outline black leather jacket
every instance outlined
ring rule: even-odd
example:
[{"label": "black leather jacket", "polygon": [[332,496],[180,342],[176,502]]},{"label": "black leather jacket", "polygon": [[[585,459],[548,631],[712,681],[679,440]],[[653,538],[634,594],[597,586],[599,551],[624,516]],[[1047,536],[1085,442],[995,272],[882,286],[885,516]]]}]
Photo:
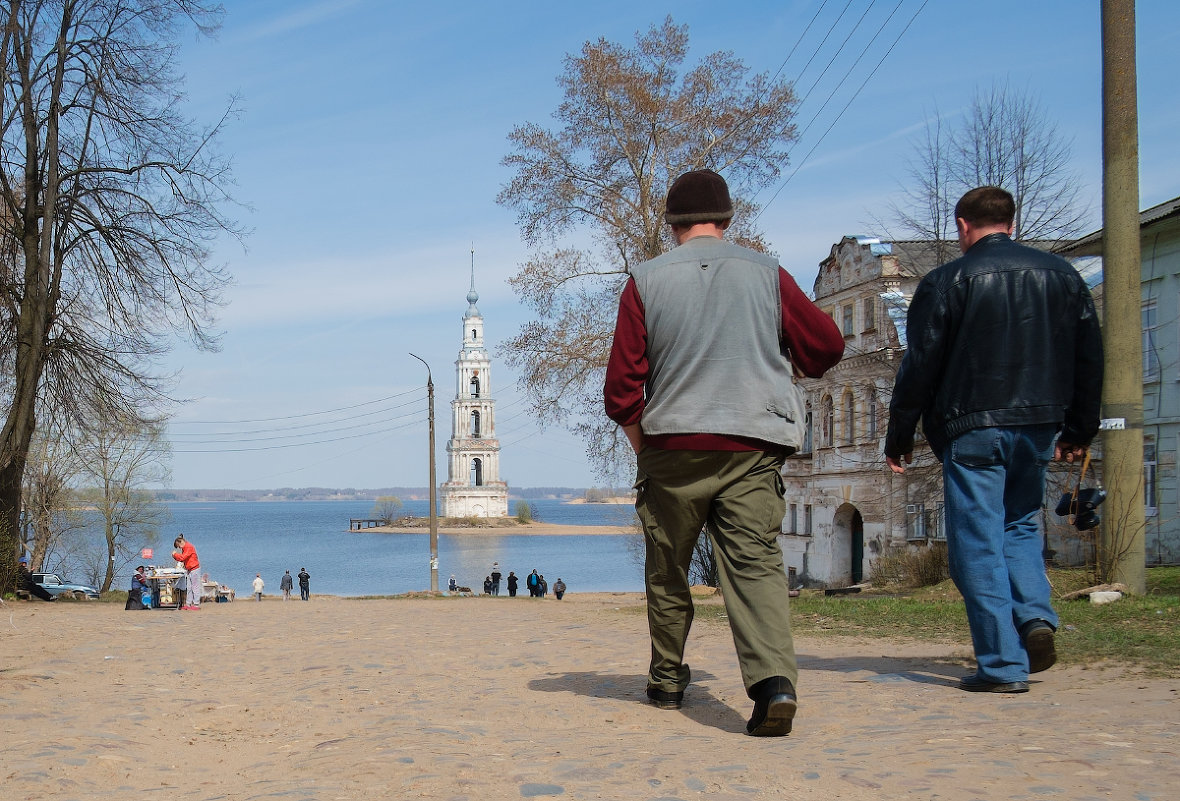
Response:
[{"label": "black leather jacket", "polygon": [[1102,336],[1091,295],[1075,268],[1058,256],[1015,243],[1006,234],[995,233],[978,240],[963,256],[931,272],[920,282],[910,305],[907,322],[907,350],[897,374],[884,453],[894,459],[912,451],[916,426],[920,416],[926,438],[939,459],[946,444],[960,434],[977,428],[1052,423],[1062,427],[1061,440],[1076,445],[1088,445],[1098,431],[1103,370]]}]

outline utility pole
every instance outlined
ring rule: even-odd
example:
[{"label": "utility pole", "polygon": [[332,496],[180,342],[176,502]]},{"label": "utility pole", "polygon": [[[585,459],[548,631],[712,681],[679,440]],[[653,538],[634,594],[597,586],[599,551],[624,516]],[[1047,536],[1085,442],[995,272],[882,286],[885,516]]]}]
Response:
[{"label": "utility pole", "polygon": [[1145,594],[1145,530],[1143,448],[1143,394],[1141,316],[1141,265],[1140,250],[1135,5],[1134,0],[1101,0],[1103,62],[1103,253],[1105,321],[1104,330],[1105,372],[1103,396],[1103,460],[1108,494],[1097,556],[1099,569],[1111,581],[1124,583],[1135,594]]},{"label": "utility pole", "polygon": [[410,355],[424,364],[428,372],[428,417],[429,439],[429,517],[430,577],[430,591],[438,592],[438,532],[436,494],[435,433],[434,402],[434,388],[430,368],[426,361],[411,352]]}]

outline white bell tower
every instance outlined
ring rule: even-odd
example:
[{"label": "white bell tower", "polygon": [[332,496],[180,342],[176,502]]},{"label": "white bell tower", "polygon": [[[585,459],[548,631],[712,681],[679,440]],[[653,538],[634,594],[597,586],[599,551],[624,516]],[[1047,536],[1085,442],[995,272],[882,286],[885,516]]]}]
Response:
[{"label": "white bell tower", "polygon": [[483,318],[476,305],[479,297],[474,287],[474,250],[472,254],[471,286],[467,296],[469,305],[463,317],[463,345],[456,362],[456,393],[452,403],[452,434],[447,446],[449,461],[448,481],[442,485],[443,513],[445,517],[468,517],[491,518],[508,516],[508,490],[506,482],[500,480],[499,459],[500,445],[495,433],[495,420],[489,357],[485,344]]}]

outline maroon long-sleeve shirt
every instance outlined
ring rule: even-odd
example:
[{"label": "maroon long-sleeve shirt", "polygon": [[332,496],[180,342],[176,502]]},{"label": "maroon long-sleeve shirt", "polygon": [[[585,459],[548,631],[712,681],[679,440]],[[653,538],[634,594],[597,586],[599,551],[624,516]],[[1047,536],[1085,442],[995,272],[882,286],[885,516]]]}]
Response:
[{"label": "maroon long-sleeve shirt", "polygon": [[[606,412],[613,421],[623,426],[640,422],[645,406],[645,386],[649,370],[644,306],[634,280],[629,278],[621,296],[612,349],[607,368],[604,395]],[[790,274],[780,267],[779,280],[782,326],[781,336],[796,371],[808,377],[819,377],[843,358],[844,340],[834,321],[814,304],[800,289]],[[687,433],[645,437],[646,444],[662,449],[739,451],[746,450],[780,450],[781,446],[750,438],[704,433]]]}]

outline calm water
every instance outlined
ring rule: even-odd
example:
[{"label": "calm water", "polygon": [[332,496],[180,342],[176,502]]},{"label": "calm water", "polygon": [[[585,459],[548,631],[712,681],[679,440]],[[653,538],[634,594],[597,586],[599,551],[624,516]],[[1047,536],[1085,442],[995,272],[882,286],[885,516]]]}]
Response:
[{"label": "calm water", "polygon": [[[155,546],[154,564],[168,564],[172,539],[182,531],[196,547],[204,570],[214,580],[234,588],[239,596],[249,597],[254,574],[261,573],[268,594],[279,594],[279,580],[287,569],[294,577],[304,566],[311,575],[311,594],[355,595],[392,594],[429,589],[429,534],[383,534],[348,530],[349,518],[369,518],[375,504],[371,501],[278,501],[272,502],[169,503],[172,517]],[[510,570],[522,578],[521,592],[528,597],[522,580],[534,567],[552,585],[560,576],[571,592],[640,591],[644,588],[641,556],[636,555],[635,535],[547,536],[439,535],[439,586],[444,590],[451,573],[459,583],[479,592],[493,562],[499,562],[505,580]],[[533,501],[538,520],[555,524],[626,525],[634,515],[630,506],[567,504],[557,501]],[[429,503],[408,501],[403,508],[408,515],[426,516]]]}]

